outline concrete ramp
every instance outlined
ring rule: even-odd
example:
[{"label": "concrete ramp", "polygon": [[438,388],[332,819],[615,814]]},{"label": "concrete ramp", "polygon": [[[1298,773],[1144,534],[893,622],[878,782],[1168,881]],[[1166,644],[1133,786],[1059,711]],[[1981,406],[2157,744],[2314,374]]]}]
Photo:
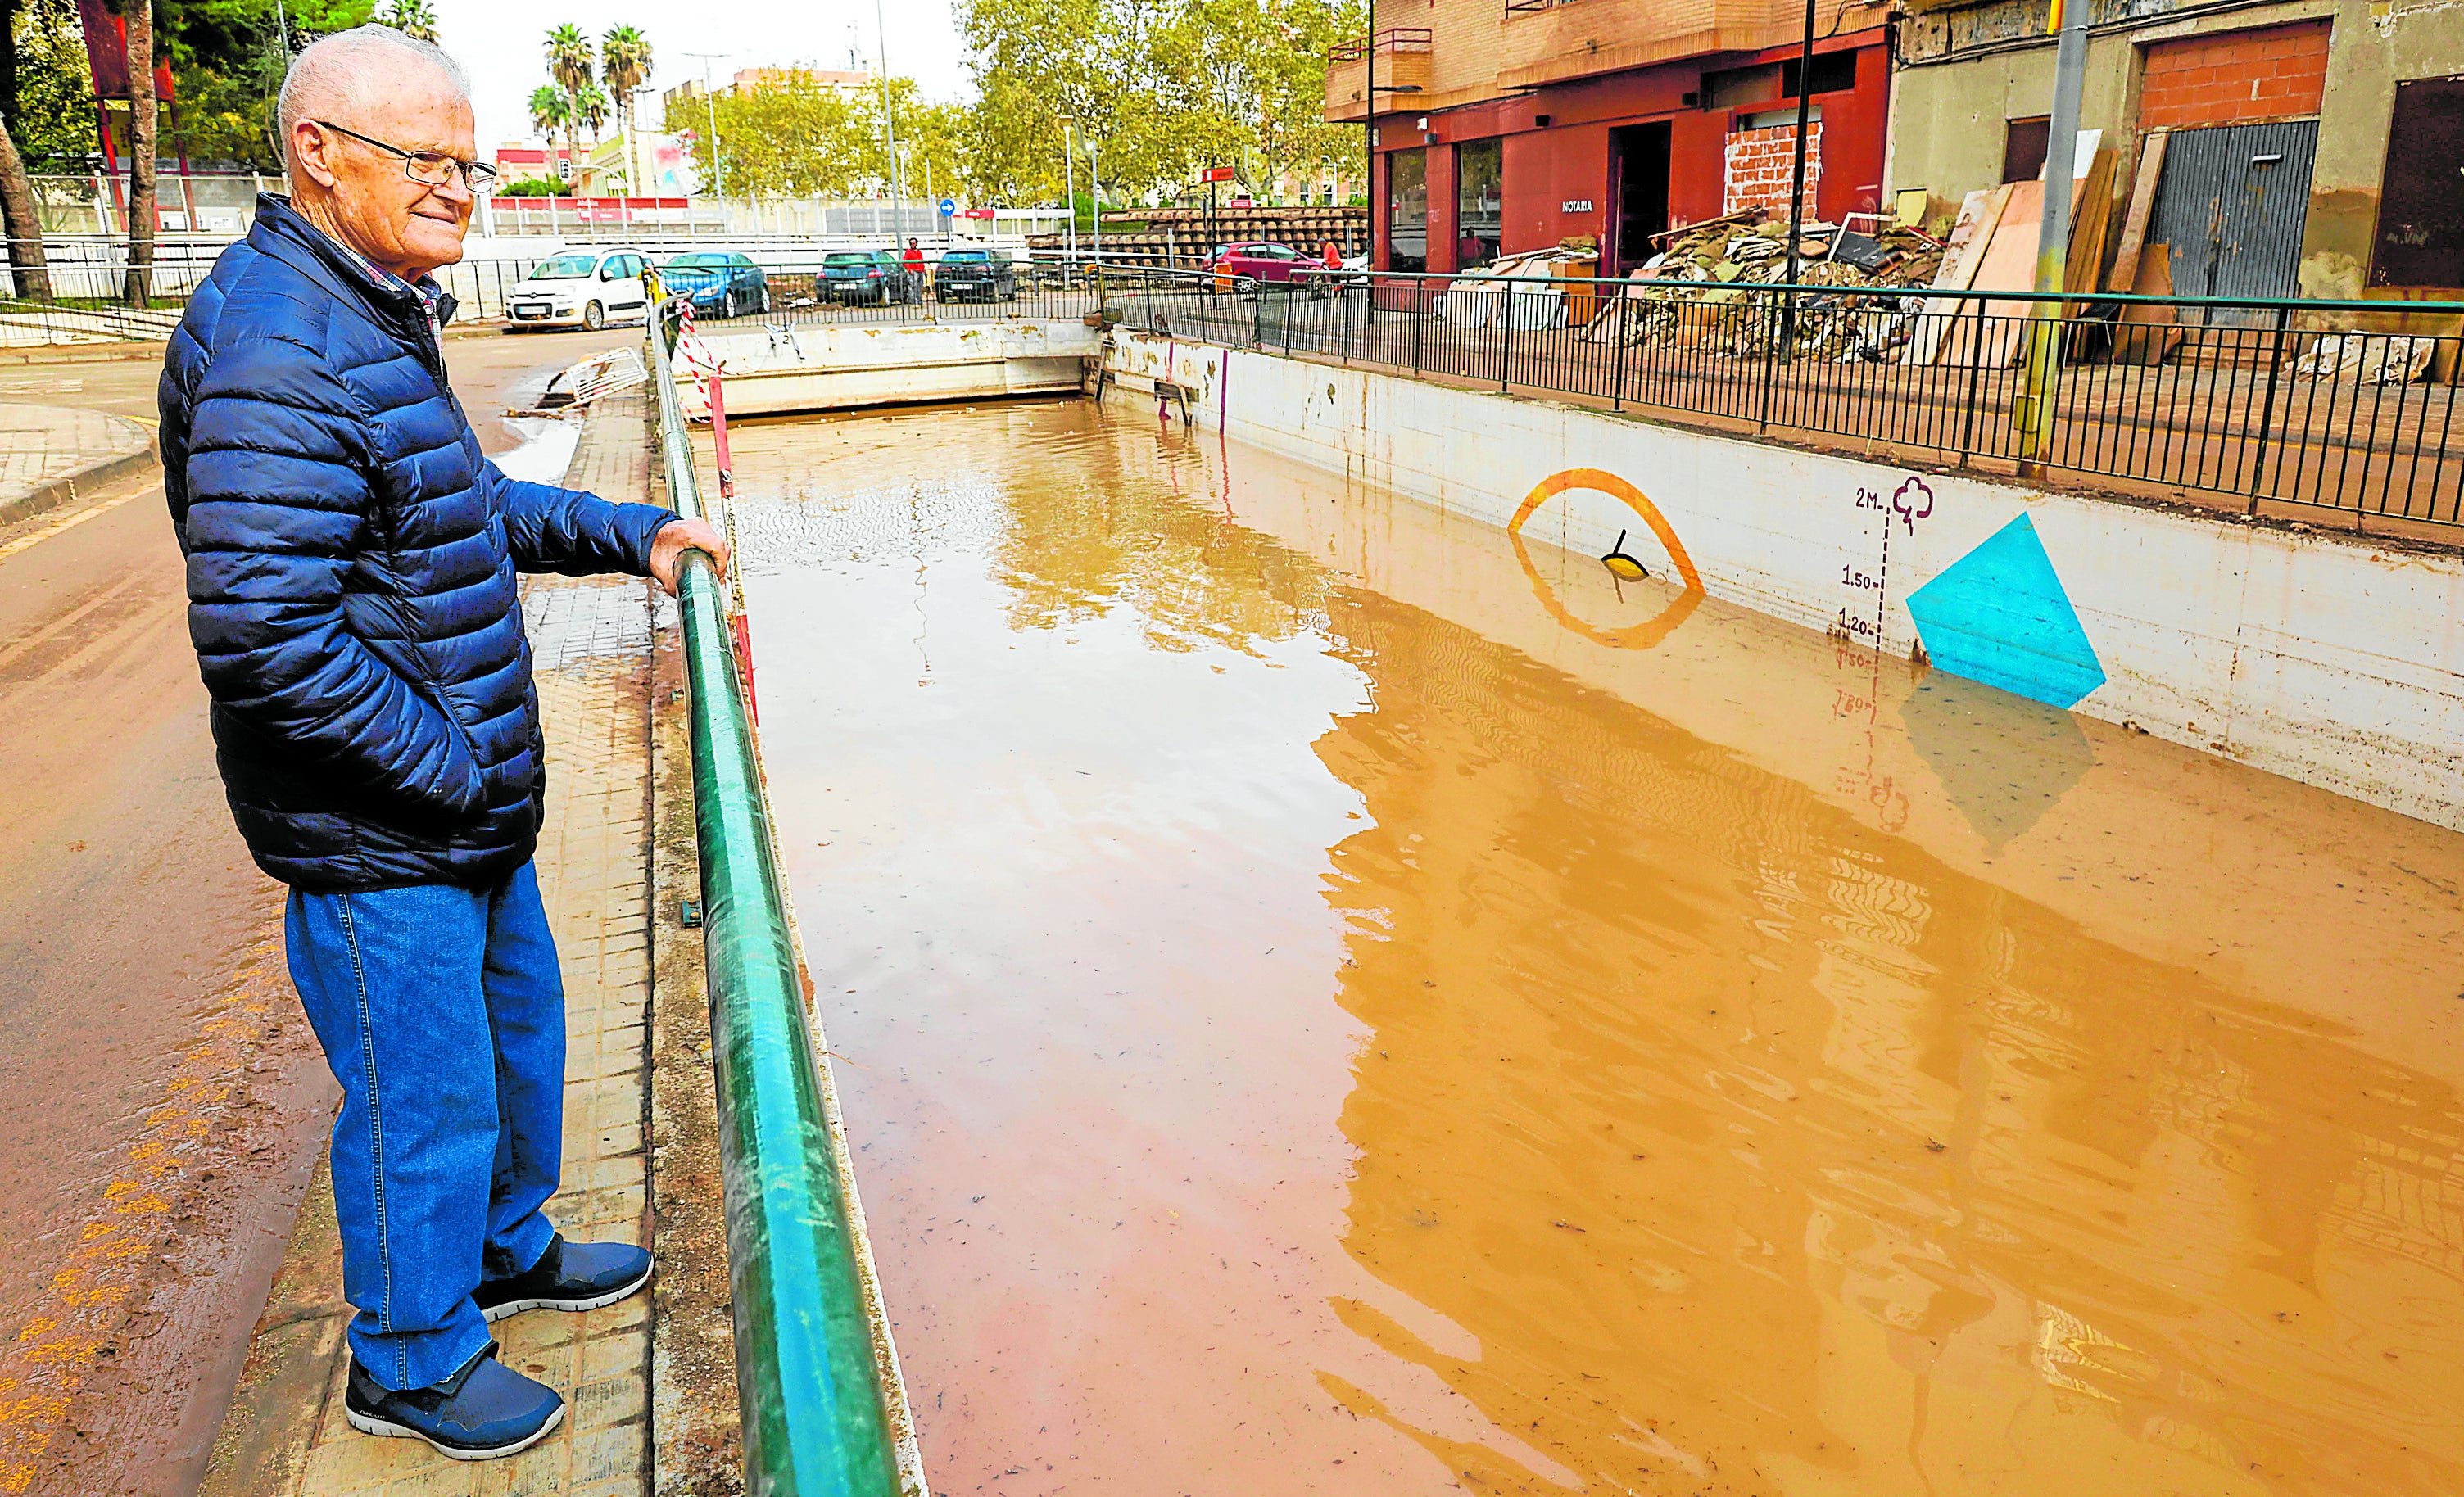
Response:
[{"label": "concrete ramp", "polygon": [[[703,333],[702,341],[724,368],[729,414],[812,412],[875,406],[1076,392],[1088,361],[1101,354],[1100,334],[1076,319],[1066,319],[952,321],[903,324],[772,327]],[[687,380],[678,390],[688,417],[708,418],[700,392]]]}]

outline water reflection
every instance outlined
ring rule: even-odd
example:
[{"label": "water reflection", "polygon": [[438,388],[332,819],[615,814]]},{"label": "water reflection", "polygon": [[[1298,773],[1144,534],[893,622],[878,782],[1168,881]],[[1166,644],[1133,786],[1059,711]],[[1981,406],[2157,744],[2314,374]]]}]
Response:
[{"label": "water reflection", "polygon": [[[1849,798],[1766,766],[1802,690],[1777,645],[1757,671],[1716,654],[1736,627],[1707,606],[1644,657],[1552,624],[1531,574],[1572,577],[1480,530],[1427,547],[1417,519],[1300,470],[1073,406],[751,429],[737,446],[747,524],[771,770],[825,1003],[935,1483],[946,1489],[1854,1493],[2449,1492],[2464,1487],[2456,1402],[2464,1223],[2452,1046],[2391,1059],[2365,1000],[2452,980],[2458,840],[2230,770],[2237,800],[2100,856],[2127,871],[2092,888],[2039,852],[2048,836],[2125,817],[2145,782],[2193,783],[2161,744],[2087,740],[2074,719],[1934,675],[1871,710],[1936,778],[1920,795],[2052,871],[1987,876],[1920,806],[1886,833]],[[2337,915],[2304,883],[2358,829],[2424,881]],[[2260,975],[2149,955],[2148,921],[2237,950],[2268,949],[2299,918],[2315,956]],[[1603,690],[1592,657],[1535,658],[1547,639],[1654,670],[1649,692]],[[2253,805],[2287,862],[2213,867]],[[1408,554],[1421,603],[1359,578]],[[912,680],[916,631],[933,639],[932,693]],[[1681,722],[1764,723],[1722,743]]]}]

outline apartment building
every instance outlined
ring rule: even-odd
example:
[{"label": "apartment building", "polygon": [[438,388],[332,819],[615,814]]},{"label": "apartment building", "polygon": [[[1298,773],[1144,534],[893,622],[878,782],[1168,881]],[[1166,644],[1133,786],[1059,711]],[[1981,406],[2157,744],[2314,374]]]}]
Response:
[{"label": "apartment building", "polygon": [[1374,35],[1331,55],[1325,118],[1362,124],[1370,136],[1375,264],[1394,270],[1458,271],[1581,233],[1600,239],[1602,275],[1622,275],[1654,253],[1652,234],[1757,204],[1787,206],[1800,85],[1811,95],[1807,178],[1811,211],[1829,219],[1881,207],[1891,80],[1884,4],[1820,0],[1814,62],[1799,78],[1804,10],[1796,0],[1382,0]]},{"label": "apartment building", "polygon": [[[2191,295],[2409,299],[2455,297],[2464,284],[2464,28],[2448,7],[2412,0],[2072,0],[2088,5],[2091,33],[2081,123],[2117,147],[2116,199],[2152,188],[2146,242],[2168,253],[2140,257],[2137,289]],[[2037,174],[2053,85],[2054,43],[2045,33],[2048,0],[1911,0],[1901,29],[1889,176],[1898,187],[1925,188],[1940,209],[1974,188]]]}]

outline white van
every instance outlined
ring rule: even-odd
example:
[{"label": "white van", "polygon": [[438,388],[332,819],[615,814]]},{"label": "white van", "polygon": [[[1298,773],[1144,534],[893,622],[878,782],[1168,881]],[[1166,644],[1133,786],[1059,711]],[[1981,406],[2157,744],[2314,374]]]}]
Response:
[{"label": "white van", "polygon": [[514,328],[578,327],[596,330],[618,322],[647,322],[650,311],[643,277],[649,265],[638,248],[569,248],[540,262],[507,298],[508,320]]}]

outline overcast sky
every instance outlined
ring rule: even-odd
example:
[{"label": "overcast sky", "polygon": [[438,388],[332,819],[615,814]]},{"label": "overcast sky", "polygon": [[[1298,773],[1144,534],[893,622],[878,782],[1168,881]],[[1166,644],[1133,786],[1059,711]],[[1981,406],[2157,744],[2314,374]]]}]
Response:
[{"label": "overcast sky", "polygon": [[[880,49],[874,0],[666,0],[658,4],[589,6],[561,0],[431,0],[441,45],[457,57],[472,77],[480,149],[531,135],[525,103],[532,91],[547,80],[543,38],[552,28],[571,20],[595,38],[611,26],[629,22],[641,29],[652,43],[655,64],[651,82],[662,90],[701,76],[703,60],[687,53],[721,53],[708,61],[713,77],[723,79],[740,67],[801,65],[845,70],[853,46],[869,67]],[[972,92],[950,0],[884,0],[891,72],[915,77],[928,99],[957,99]]]}]

